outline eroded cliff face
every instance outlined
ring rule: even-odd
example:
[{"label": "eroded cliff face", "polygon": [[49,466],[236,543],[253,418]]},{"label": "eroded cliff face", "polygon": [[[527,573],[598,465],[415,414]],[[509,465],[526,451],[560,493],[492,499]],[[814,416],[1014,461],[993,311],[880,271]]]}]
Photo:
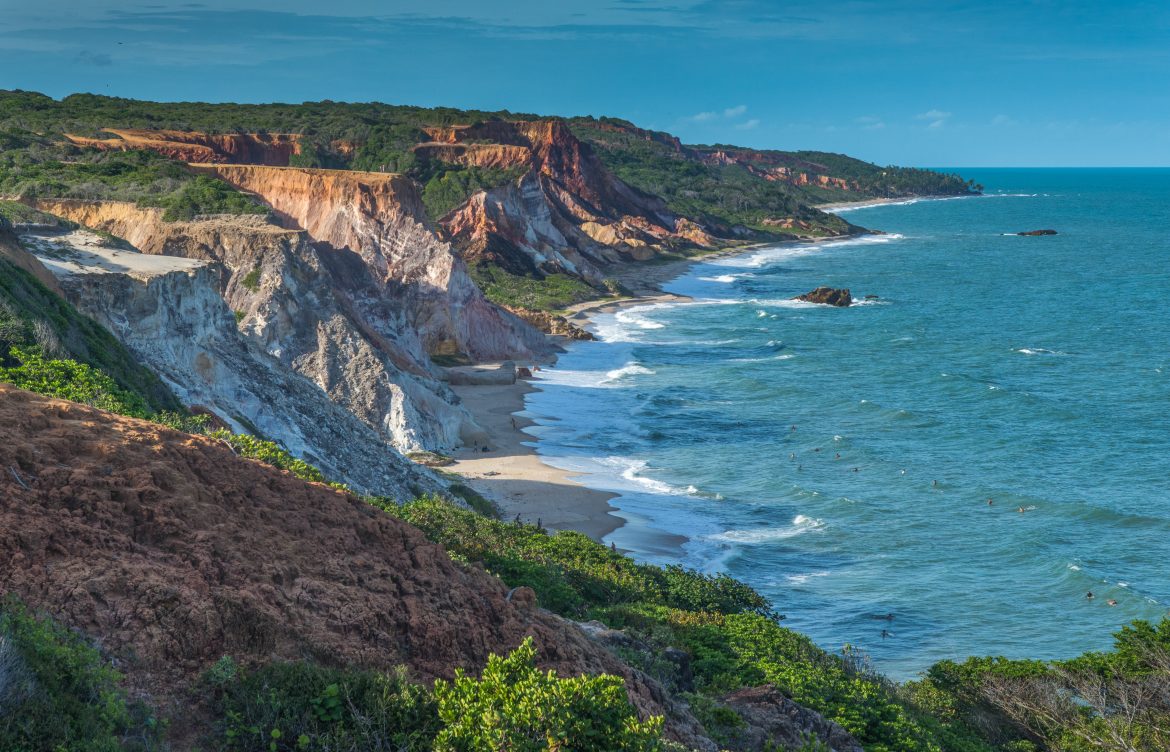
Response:
[{"label": "eroded cliff face", "polygon": [[124,129],[107,128],[105,132],[112,134],[113,138],[91,138],[65,134],[76,145],[105,150],[144,150],[153,151],[169,158],[185,162],[236,163],[274,165],[287,165],[292,155],[301,153],[301,137],[296,134],[239,133],[209,134],[189,131]]},{"label": "eroded cliff face", "polygon": [[287,230],[254,217],[216,217],[187,222],[163,222],[160,211],[119,202],[40,201],[38,208],[123,238],[149,254],[217,262],[210,273],[216,289],[239,321],[239,330],[280,363],[314,382],[334,400],[402,451],[449,449],[480,437],[480,429],[447,386],[436,378],[424,347],[398,303],[384,294],[382,287],[356,253],[313,245],[304,232]]},{"label": "eroded cliff face", "polygon": [[[340,254],[351,252],[359,257],[371,278],[381,286],[381,297],[398,302],[399,308],[430,354],[464,354],[478,360],[527,359],[545,356],[552,350],[541,334],[525,323],[486,300],[469,275],[464,262],[429,228],[415,182],[396,174],[297,168],[277,169],[257,166],[203,165],[194,168],[212,174],[267,201],[288,226],[304,229],[314,241],[332,246]],[[361,309],[375,301],[360,297],[356,302]]]},{"label": "eroded cliff face", "polygon": [[79,310],[106,327],[171,388],[184,404],[206,408],[237,430],[279,439],[291,453],[318,467],[329,477],[341,480],[361,490],[407,500],[423,489],[436,490],[441,486],[435,478],[399,455],[386,439],[329,398],[318,386],[288,368],[238,331],[235,316],[218,292],[222,271],[215,264],[191,259],[149,255],[107,245],[102,238],[84,230],[61,236],[22,235],[22,242],[56,275],[66,298]]},{"label": "eroded cliff face", "polygon": [[492,121],[479,124],[427,129],[432,142],[415,148],[419,157],[473,166],[528,166],[526,174],[516,182],[475,195],[441,221],[442,228],[470,262],[489,261],[520,275],[534,270],[569,273],[596,284],[602,280],[597,266],[624,260],[645,260],[680,244],[711,246],[712,238],[698,224],[671,214],[660,199],[642,194],[612,175],[588,146],[579,141],[562,121]]}]

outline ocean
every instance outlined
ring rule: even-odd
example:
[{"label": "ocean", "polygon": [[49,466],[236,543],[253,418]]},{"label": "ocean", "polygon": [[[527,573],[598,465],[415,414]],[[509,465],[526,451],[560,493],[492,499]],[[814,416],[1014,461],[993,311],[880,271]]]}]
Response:
[{"label": "ocean", "polygon": [[[1170,231],[1170,169],[958,169],[988,188],[983,197],[912,201],[843,211],[849,221],[888,233],[814,244],[779,245],[699,264],[665,288],[694,300],[644,306],[596,317],[598,342],[574,344],[526,402],[538,453],[551,465],[581,473],[581,483],[620,494],[613,503],[627,524],[606,538],[642,560],[730,573],[766,594],[789,625],[831,651],[848,644],[868,652],[876,668],[897,679],[913,678],[938,660],[976,655],[1057,658],[1109,647],[1112,633],[1133,619],[1158,620],[1170,609]],[[858,304],[842,309],[795,302],[790,298],[821,285],[849,288]],[[1012,233],[1048,227],[1056,236],[1021,237]]]}]

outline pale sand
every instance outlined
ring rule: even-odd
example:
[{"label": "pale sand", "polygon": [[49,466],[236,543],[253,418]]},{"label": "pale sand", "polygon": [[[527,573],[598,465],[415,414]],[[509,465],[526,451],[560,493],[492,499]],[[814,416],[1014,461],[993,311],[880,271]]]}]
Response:
[{"label": "pale sand", "polygon": [[[539,387],[541,373],[535,372],[532,382],[520,381],[513,385],[461,386],[451,387],[488,436],[489,451],[485,453],[478,448],[463,448],[454,455],[456,463],[446,469],[462,475],[472,488],[498,505],[503,519],[512,520],[518,515],[523,522],[539,523],[551,530],[576,530],[598,540],[624,526],[623,539],[636,535],[638,550],[676,551],[688,538],[649,528],[614,514],[618,510],[608,502],[617,495],[591,489],[574,480],[575,474],[546,465],[532,446],[537,439],[522,430],[535,424],[527,418],[513,414],[524,410],[524,396]],[[690,298],[662,292],[661,285],[684,274],[693,265],[724,256],[738,255],[774,242],[730,247],[691,257],[658,262],[641,262],[608,271],[635,296],[591,301],[567,309],[565,317],[588,329],[593,316],[652,303],[686,300]]]},{"label": "pale sand", "polygon": [[464,448],[455,454],[456,463],[446,469],[463,475],[471,487],[497,504],[504,520],[512,520],[519,514],[521,521],[541,524],[550,530],[576,530],[598,540],[622,525],[623,521],[610,513],[614,509],[608,502],[614,494],[588,488],[574,481],[571,473],[544,464],[533,449],[522,443],[535,441],[534,437],[522,433],[522,429],[535,424],[531,420],[512,414],[524,410],[524,396],[535,389],[527,383],[519,380],[515,385],[456,386],[452,388],[488,435],[489,452],[485,453],[474,448]]}]

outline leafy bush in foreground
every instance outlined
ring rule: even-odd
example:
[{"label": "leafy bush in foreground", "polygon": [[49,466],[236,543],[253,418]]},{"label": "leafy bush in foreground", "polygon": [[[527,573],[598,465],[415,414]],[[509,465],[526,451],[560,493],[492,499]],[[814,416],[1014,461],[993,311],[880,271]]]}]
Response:
[{"label": "leafy bush in foreground", "polygon": [[7,600],[0,609],[0,750],[75,750],[89,752],[116,752],[120,750],[149,749],[154,738],[154,721],[129,705],[121,685],[122,677],[79,635],[46,618],[35,617],[14,600]]},{"label": "leafy bush in foreground", "polygon": [[85,364],[69,359],[47,358],[35,350],[13,347],[9,350],[7,361],[16,363],[9,367],[0,367],[0,382],[10,383],[20,388],[48,396],[69,400],[131,417],[146,418],[150,411],[144,399],[138,395],[122,389],[107,375]]},{"label": "leafy bush in foreground", "polygon": [[430,750],[440,726],[435,701],[424,687],[410,683],[403,672],[390,673],[326,668],[309,663],[273,663],[248,673],[238,669],[230,659],[224,658],[204,677],[217,697],[217,707],[227,748],[244,752],[273,752],[280,749],[301,752],[364,752],[368,750],[390,750],[412,752]]},{"label": "leafy bush in foreground", "polygon": [[559,678],[554,671],[544,672],[536,668],[533,641],[529,637],[507,658],[491,655],[479,681],[458,670],[454,682],[436,681],[435,690],[439,716],[445,725],[436,740],[435,749],[453,752],[494,752],[501,749],[511,752],[561,752],[603,750],[610,752],[649,752],[659,749],[663,719],[657,716],[641,722],[628,699],[622,678],[606,675]]}]

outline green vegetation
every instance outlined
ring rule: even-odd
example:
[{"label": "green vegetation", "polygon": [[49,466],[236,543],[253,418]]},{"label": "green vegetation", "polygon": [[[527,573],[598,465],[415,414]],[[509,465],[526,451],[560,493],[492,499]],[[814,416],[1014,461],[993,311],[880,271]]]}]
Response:
[{"label": "green vegetation", "polygon": [[301,752],[364,752],[368,750],[397,750],[415,752],[429,751],[440,728],[437,704],[425,688],[409,682],[404,671],[387,674],[371,671],[330,669],[310,663],[274,663],[249,672],[238,667],[230,657],[223,658],[208,671],[203,682],[210,691],[221,726],[220,733],[227,749],[242,752],[268,752],[290,750]]},{"label": "green vegetation", "polygon": [[277,444],[248,434],[235,434],[224,429],[208,432],[209,437],[222,440],[228,443],[239,456],[259,461],[282,470],[287,470],[297,477],[310,482],[325,483],[327,478],[317,468],[293,456]]},{"label": "green vegetation", "polygon": [[[681,146],[667,133],[642,130],[628,122],[609,118],[576,118],[570,122],[574,134],[594,146],[601,160],[622,180],[649,194],[661,196],[673,211],[718,226],[739,226],[770,235],[832,235],[851,231],[851,226],[841,218],[811,208],[817,203],[903,195],[952,195],[966,193],[975,188],[958,177],[926,170],[878,166],[842,155],[820,152],[787,152],[768,150],[747,150],[731,145]],[[803,186],[764,177],[776,167],[807,175],[811,182]],[[820,174],[846,180],[848,189],[821,187],[815,180]],[[807,228],[782,229],[764,222],[787,217],[806,224]],[[719,152],[738,154],[743,163],[727,164],[714,156]]]},{"label": "green vegetation", "polygon": [[479,681],[457,670],[453,684],[437,680],[434,691],[443,728],[436,740],[435,749],[456,751],[505,750],[512,752],[534,752],[575,749],[614,752],[650,752],[658,749],[663,720],[660,716],[641,721],[626,695],[623,679],[607,675],[558,678],[553,671],[543,672],[535,667],[535,650],[531,636],[507,658],[491,655]]},{"label": "green vegetation", "polygon": [[141,706],[130,702],[122,685],[122,677],[99,652],[79,635],[46,618],[34,615],[13,599],[8,599],[0,608],[0,750],[84,750],[88,752],[114,752],[152,749],[157,735],[155,721]]},{"label": "green vegetation", "polygon": [[780,626],[765,599],[748,586],[724,575],[708,575],[681,568],[639,564],[579,533],[560,532],[550,536],[536,527],[493,521],[438,500],[423,499],[399,507],[381,506],[415,525],[459,559],[480,563],[510,586],[532,586],[542,606],[573,619],[596,619],[612,627],[623,629],[653,649],[649,652],[630,651],[623,657],[675,689],[683,689],[677,666],[658,658],[667,647],[681,647],[691,654],[695,689],[713,699],[737,688],[773,683],[790,697],[840,723],[877,752],[902,752],[950,750],[942,740],[962,739],[969,750],[992,750],[962,726],[939,721],[912,705],[894,686],[850,660],[825,653],[805,637]]},{"label": "green vegetation", "polygon": [[1170,616],[1155,625],[1140,620],[1114,634],[1114,650],[1104,653],[1088,653],[1071,660],[1050,662],[996,658],[971,658],[961,663],[946,660],[933,666],[922,680],[907,687],[919,702],[941,716],[956,718],[982,729],[985,735],[1006,749],[1028,752],[1034,749],[1067,752],[1163,752],[1170,748]]},{"label": "green vegetation", "polygon": [[[143,417],[145,412],[178,410],[182,407],[169,389],[151,372],[140,365],[129,351],[98,323],[80,313],[29,273],[0,257],[0,367],[17,370],[11,374],[29,383],[41,383],[54,391],[44,393],[65,397],[65,385],[52,383],[53,378],[62,378],[66,370],[86,383],[80,389],[96,395],[101,392],[123,401],[128,415]],[[64,365],[59,368],[50,364],[52,360],[74,361],[78,367]],[[97,378],[99,374],[116,385],[116,389]]]},{"label": "green vegetation", "polygon": [[237,752],[361,752],[373,750],[473,752],[633,751],[658,750],[662,718],[640,721],[627,698],[622,678],[605,675],[562,678],[535,668],[535,647],[530,637],[508,657],[491,655],[479,680],[458,671],[453,682],[436,681],[433,692],[410,681],[404,669],[389,673],[325,668],[308,662],[268,664],[253,671],[242,670],[229,656],[222,659],[205,674],[202,684],[211,695],[226,748]]},{"label": "green vegetation", "polygon": [[426,174],[417,176],[423,183],[423,200],[428,216],[432,221],[436,221],[463,203],[472,195],[480,191],[487,190],[515,181],[525,172],[525,167],[515,167],[507,169],[467,167],[454,164],[440,163],[427,167]]},{"label": "green vegetation", "polygon": [[6,360],[16,362],[12,367],[0,367],[0,382],[9,383],[22,389],[53,397],[70,400],[108,411],[133,417],[146,418],[149,412],[147,405],[140,396],[122,389],[108,376],[86,364],[68,359],[45,358],[40,352],[13,347],[9,351]]},{"label": "green vegetation", "polygon": [[599,291],[579,279],[562,273],[546,274],[534,273],[533,277],[513,274],[497,266],[485,264],[479,264],[470,268],[471,275],[489,300],[501,305],[537,310],[554,311],[563,309],[574,304],[599,298]]},{"label": "green vegetation", "polygon": [[248,290],[255,293],[258,290],[261,277],[261,270],[257,268],[251,271],[241,280],[241,284]]},{"label": "green vegetation", "polygon": [[151,152],[139,151],[102,151],[77,147],[64,142],[26,132],[0,133],[0,194],[24,199],[55,198],[131,201],[143,206],[164,208],[164,220],[171,221],[189,219],[202,214],[268,214],[268,209],[254,198],[215,178],[194,174],[183,165]]},{"label": "green vegetation", "polygon": [[0,200],[0,223],[6,222],[10,225],[22,224],[27,225],[39,225],[63,229],[75,229],[78,225],[51,214],[40,211],[25,204],[16,201]]}]

